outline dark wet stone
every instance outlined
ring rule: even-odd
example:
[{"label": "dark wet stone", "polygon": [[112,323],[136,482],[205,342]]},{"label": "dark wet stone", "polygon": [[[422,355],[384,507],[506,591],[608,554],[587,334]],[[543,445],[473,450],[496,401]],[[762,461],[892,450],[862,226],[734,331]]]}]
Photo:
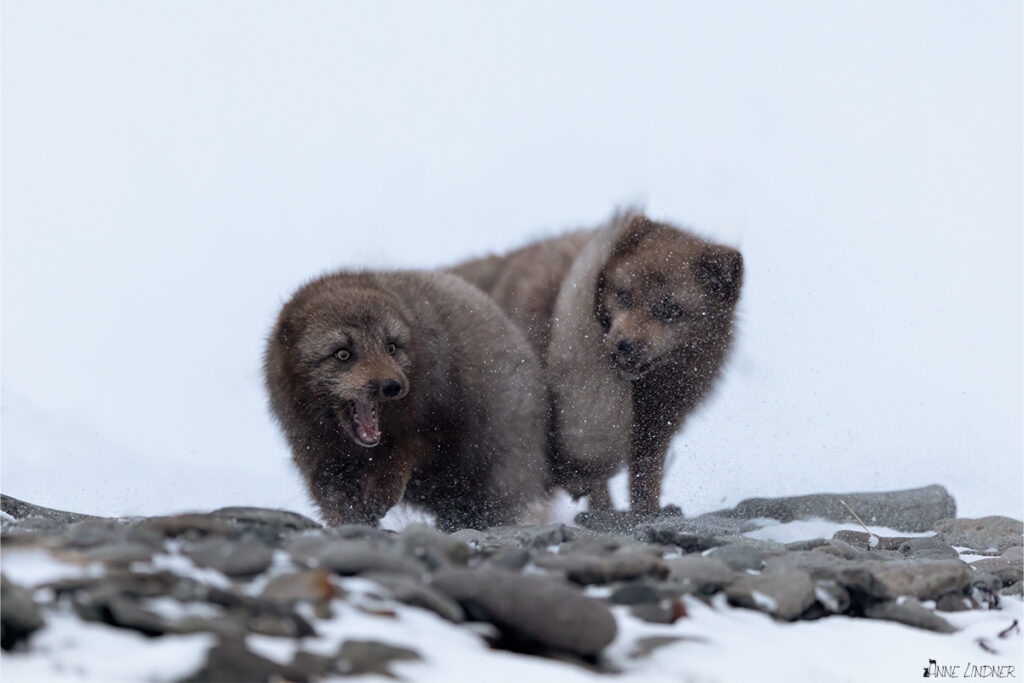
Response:
[{"label": "dark wet stone", "polygon": [[1024,580],[1024,563],[1020,560],[1008,559],[1004,557],[994,557],[977,560],[969,564],[977,571],[992,574],[998,577],[1002,582],[1004,587],[1020,581]]},{"label": "dark wet stone", "polygon": [[231,534],[234,530],[233,526],[228,523],[205,514],[182,514],[178,515],[152,517],[137,521],[135,526],[138,531],[171,538],[183,536],[192,540],[211,535],[223,536]]},{"label": "dark wet stone", "polygon": [[464,621],[465,616],[460,604],[445,594],[406,575],[382,572],[363,573],[362,577],[375,582],[387,590],[393,599],[402,603],[432,611],[448,621],[458,623]]},{"label": "dark wet stone", "polygon": [[566,542],[574,540],[579,534],[579,530],[560,523],[544,525],[521,527],[514,532],[524,548],[546,548],[552,546],[558,546]]},{"label": "dark wet stone", "polygon": [[45,622],[38,608],[27,590],[11,582],[4,576],[0,574],[0,646],[4,650],[11,650],[20,643],[27,640],[31,634],[44,626]]},{"label": "dark wet stone", "polygon": [[671,599],[652,603],[642,603],[634,605],[629,609],[632,616],[648,623],[670,625],[687,615],[685,605],[677,599]]},{"label": "dark wet stone", "polygon": [[260,540],[252,536],[247,536],[234,542],[219,538],[211,538],[196,542],[183,549],[183,553],[199,566],[213,568],[231,577],[250,577],[261,573],[269,567],[273,558],[273,550]]},{"label": "dark wet stone", "polygon": [[205,661],[198,671],[182,680],[182,683],[263,683],[271,681],[286,681],[304,682],[311,679],[302,671],[296,670],[289,666],[284,666],[249,651],[243,641],[234,639],[222,639],[207,652]]},{"label": "dark wet stone", "polygon": [[957,629],[944,619],[921,605],[918,600],[911,598],[889,601],[868,605],[864,611],[864,615],[869,618],[893,621],[915,627],[942,633],[954,633]]},{"label": "dark wet stone", "polygon": [[597,654],[614,639],[617,631],[614,618],[606,606],[594,599],[585,596],[561,581],[538,575],[523,575],[495,569],[464,570],[460,569],[447,569],[434,574],[433,586],[458,601],[471,619],[486,621],[498,627],[506,638],[525,648],[539,646],[572,652],[584,656]]},{"label": "dark wet stone", "polygon": [[799,570],[788,571],[756,576],[742,576],[725,590],[731,604],[759,610],[781,619],[792,620],[803,614],[816,600],[814,583],[806,572]]},{"label": "dark wet stone", "polygon": [[957,560],[918,560],[913,561],[862,562],[840,570],[837,575],[837,580],[848,589],[877,600],[893,600],[903,596],[913,597],[923,600],[935,599],[947,593],[962,593],[971,580],[972,572],[969,566]]},{"label": "dark wet stone", "polygon": [[1005,537],[1022,538],[1024,527],[1021,521],[1001,516],[989,516],[976,519],[963,518],[957,519],[943,519],[934,523],[934,529],[937,533],[937,537],[953,546],[969,548],[978,552],[997,551],[1000,543],[1006,543]]},{"label": "dark wet stone", "polygon": [[421,524],[412,524],[405,528],[398,536],[397,544],[403,552],[421,561],[433,570],[449,564],[460,565],[465,565],[469,558],[471,553],[469,546],[464,542],[429,526]]},{"label": "dark wet stone", "polygon": [[330,575],[322,569],[309,570],[279,575],[275,577],[263,588],[261,599],[289,604],[301,601],[311,602],[315,603],[328,601],[337,596],[341,596],[341,591],[330,580]]},{"label": "dark wet stone", "polygon": [[608,599],[614,604],[629,605],[659,602],[663,597],[657,586],[649,582],[641,581],[637,581],[624,584],[615,589]]},{"label": "dark wet stone", "polygon": [[798,541],[785,544],[786,551],[809,551],[821,546],[828,545],[828,540],[826,539],[819,538],[805,541]]},{"label": "dark wet stone", "polygon": [[18,520],[30,518],[41,518],[61,523],[68,524],[91,519],[101,519],[100,517],[64,511],[35,505],[4,494],[0,494],[0,510]]},{"label": "dark wet stone", "polygon": [[495,567],[509,570],[518,571],[527,565],[531,559],[531,553],[524,549],[512,546],[505,546],[499,548],[487,557],[487,563]]},{"label": "dark wet stone", "polygon": [[835,579],[841,570],[858,566],[857,563],[849,561],[827,552],[820,552],[816,549],[809,551],[794,551],[783,555],[768,557],[765,562],[763,573],[783,572],[793,569],[797,569],[807,572],[814,580],[822,580]]},{"label": "dark wet stone", "polygon": [[597,556],[579,553],[567,554],[540,554],[533,558],[534,564],[545,569],[560,571],[571,581],[583,585],[603,584],[649,576],[665,579],[669,570],[661,559],[645,552],[630,550],[626,550],[603,556]]},{"label": "dark wet stone", "polygon": [[1003,585],[1002,579],[996,575],[988,573],[976,571],[971,580],[969,594],[972,601],[978,606],[987,609],[995,609],[999,607],[1000,601],[999,595]]},{"label": "dark wet stone", "polygon": [[909,538],[899,546],[897,550],[903,556],[910,559],[959,559],[959,553],[950,545],[934,537]]},{"label": "dark wet stone", "polygon": [[917,489],[872,493],[822,494],[775,498],[755,498],[744,500],[733,509],[720,511],[716,515],[744,519],[769,518],[785,522],[801,519],[822,518],[838,522],[853,523],[857,521],[840,501],[845,501],[866,524],[884,526],[903,531],[922,532],[930,530],[938,520],[955,516],[955,502],[943,486],[933,485]]},{"label": "dark wet stone", "polygon": [[664,560],[669,569],[669,581],[677,583],[688,592],[706,594],[712,594],[721,590],[732,583],[737,579],[737,575],[721,560],[695,555],[689,555],[681,557]]},{"label": "dark wet stone", "polygon": [[427,572],[427,567],[421,562],[405,555],[389,544],[385,545],[369,539],[345,540],[328,539],[313,537],[299,538],[287,548],[294,561],[301,565],[314,568],[319,567],[343,575],[355,575],[371,571],[396,572],[418,577]]},{"label": "dark wet stone", "polygon": [[101,562],[113,566],[126,567],[135,562],[145,562],[151,560],[154,553],[153,547],[145,544],[129,542],[105,545],[90,548],[82,553],[88,561]]},{"label": "dark wet stone", "polygon": [[737,544],[715,547],[707,553],[706,557],[722,561],[734,571],[754,570],[759,571],[764,567],[765,553],[757,547]]},{"label": "dark wet stone", "polygon": [[945,612],[957,612],[969,610],[974,606],[971,599],[962,594],[954,593],[950,593],[939,597],[935,602],[935,610]]},{"label": "dark wet stone", "polygon": [[830,579],[815,580],[814,589],[814,596],[828,614],[845,614],[850,607],[851,603],[849,592],[834,580]]},{"label": "dark wet stone", "polygon": [[376,641],[349,640],[343,643],[336,656],[335,668],[345,675],[352,675],[377,674],[394,678],[396,677],[390,666],[395,662],[408,661],[417,661],[423,659],[417,651]]},{"label": "dark wet stone", "polygon": [[261,527],[277,531],[304,531],[323,528],[320,524],[302,515],[292,512],[283,510],[251,507],[224,507],[209,513],[210,517],[238,526],[249,527]]}]

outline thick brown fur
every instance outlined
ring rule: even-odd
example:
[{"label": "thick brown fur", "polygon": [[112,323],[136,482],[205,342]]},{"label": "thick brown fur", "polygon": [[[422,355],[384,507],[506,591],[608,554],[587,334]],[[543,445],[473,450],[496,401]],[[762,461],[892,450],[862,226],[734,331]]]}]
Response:
[{"label": "thick brown fur", "polygon": [[514,523],[530,503],[542,496],[546,477],[544,392],[538,360],[522,334],[490,299],[461,279],[447,274],[409,271],[332,273],[304,285],[284,306],[269,339],[265,355],[265,373],[271,408],[289,443],[294,460],[326,522],[375,524],[400,499],[433,512],[442,529],[479,528]]},{"label": "thick brown fur", "polygon": [[[491,295],[527,333],[532,343],[541,346],[551,410],[550,454],[553,482],[576,497],[589,496],[591,510],[611,507],[606,481],[626,464],[629,469],[631,511],[643,516],[657,513],[667,447],[685,419],[709,393],[719,375],[732,341],[734,313],[742,282],[743,262],[739,252],[634,212],[622,212],[598,230],[578,232],[529,245],[504,257],[490,257],[488,279],[472,280]],[[469,278],[482,272],[462,265],[452,270]],[[561,283],[552,293],[551,281]]]}]

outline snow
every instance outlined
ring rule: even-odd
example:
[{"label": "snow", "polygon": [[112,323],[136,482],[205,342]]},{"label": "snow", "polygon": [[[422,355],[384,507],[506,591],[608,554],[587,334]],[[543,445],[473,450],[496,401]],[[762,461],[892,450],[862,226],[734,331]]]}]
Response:
[{"label": "snow", "polygon": [[308,277],[338,266],[434,267],[605,218],[616,204],[642,201],[653,216],[679,221],[742,249],[746,264],[737,349],[722,384],[673,445],[664,498],[693,514],[729,506],[745,497],[945,484],[965,515],[1022,514],[1022,451],[1021,8],[1019,3],[859,3],[647,2],[641,7],[573,0],[544,5],[441,2],[415,6],[310,2],[297,7],[258,0],[252,3],[80,3],[5,2],[3,29],[2,467],[4,492],[40,504],[104,515],[152,514],[244,503],[314,512],[266,407],[260,369],[263,341],[282,302]]}]

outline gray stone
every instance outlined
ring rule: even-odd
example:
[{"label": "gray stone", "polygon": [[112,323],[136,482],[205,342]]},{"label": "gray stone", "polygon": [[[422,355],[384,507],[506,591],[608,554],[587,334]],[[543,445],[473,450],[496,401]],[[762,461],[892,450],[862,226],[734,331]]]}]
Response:
[{"label": "gray stone", "polygon": [[957,612],[969,610],[974,606],[971,599],[962,594],[954,593],[950,593],[939,597],[935,602],[935,610],[945,612]]},{"label": "gray stone", "polygon": [[970,596],[972,601],[978,606],[988,609],[995,609],[999,607],[1000,601],[999,595],[1003,585],[1002,579],[996,575],[988,573],[976,571],[971,579],[970,588]]},{"label": "gray stone", "polygon": [[82,554],[88,561],[101,562],[113,566],[126,567],[135,562],[145,562],[151,560],[155,550],[150,545],[132,542],[119,543],[97,546],[87,550]]},{"label": "gray stone", "polygon": [[814,589],[814,594],[816,599],[828,613],[835,614],[845,614],[850,607],[851,603],[849,592],[834,580],[830,579],[815,580]]},{"label": "gray stone", "polygon": [[669,569],[669,580],[680,585],[689,592],[705,594],[711,594],[719,591],[733,583],[738,576],[721,560],[693,555],[687,555],[682,557],[664,560]]},{"label": "gray stone", "polygon": [[64,547],[74,549],[84,549],[104,545],[108,545],[127,542],[130,530],[127,524],[119,521],[107,519],[87,519],[73,524],[68,527],[62,539]]},{"label": "gray stone", "polygon": [[614,604],[629,605],[660,602],[663,597],[657,586],[649,582],[643,581],[636,581],[624,584],[615,589],[609,597],[610,602]]},{"label": "gray stone", "polygon": [[930,530],[938,520],[955,516],[955,502],[943,486],[934,485],[916,489],[873,493],[823,494],[776,498],[755,498],[744,500],[734,508],[715,513],[720,516],[744,519],[769,518],[785,522],[801,519],[821,518],[844,523],[853,523],[857,521],[840,500],[849,505],[866,524],[884,526],[903,531],[921,532]]},{"label": "gray stone", "polygon": [[694,638],[690,638],[683,636],[648,636],[636,640],[633,647],[628,656],[632,659],[636,659],[649,656],[653,651],[672,644],[686,640],[701,642],[707,642],[700,639]]},{"label": "gray stone", "polygon": [[521,548],[510,546],[504,546],[495,550],[487,559],[488,564],[495,567],[511,570],[519,570],[526,566],[531,560],[531,555],[529,551]]},{"label": "gray stone", "polygon": [[710,550],[706,556],[710,558],[720,560],[735,571],[754,570],[759,571],[763,569],[765,555],[761,550],[753,546],[736,544],[716,547]]},{"label": "gray stone", "polygon": [[793,569],[799,569],[806,572],[814,579],[835,579],[841,570],[856,566],[855,563],[845,560],[835,555],[815,549],[808,551],[795,551],[782,555],[766,558],[764,573],[784,572]]},{"label": "gray stone", "polygon": [[330,575],[321,568],[278,575],[268,582],[261,592],[261,598],[265,600],[289,604],[301,601],[316,603],[329,601],[343,593],[330,580]]},{"label": "gray stone", "polygon": [[39,610],[28,591],[10,581],[0,573],[0,646],[4,650],[11,650],[20,643],[28,639],[31,634],[44,626],[45,622]]},{"label": "gray stone", "polygon": [[833,555],[847,560],[862,561],[880,561],[896,559],[905,559],[898,552],[889,550],[862,550],[839,539],[831,539],[827,545],[815,548],[812,552],[824,553]]},{"label": "gray stone", "polygon": [[442,570],[433,576],[433,586],[458,601],[472,619],[486,621],[498,627],[505,637],[526,645],[536,644],[585,656],[597,654],[614,639],[617,631],[615,620],[608,608],[598,601],[585,596],[561,581],[537,575],[522,575],[495,569],[480,569],[475,570],[451,569]]},{"label": "gray stone", "polygon": [[515,535],[520,541],[523,547],[530,548],[545,548],[558,545],[573,540],[579,536],[579,530],[560,523],[546,525],[521,527],[515,531]]},{"label": "gray stone", "polygon": [[249,577],[261,573],[269,567],[273,558],[273,550],[255,537],[247,536],[233,542],[219,538],[209,538],[190,545],[184,549],[183,553],[199,566],[213,568],[231,577]]},{"label": "gray stone", "polygon": [[395,678],[395,674],[391,670],[391,666],[394,662],[407,661],[417,661],[422,659],[418,652],[408,648],[400,647],[376,641],[349,640],[343,643],[336,656],[335,666],[340,673],[351,676],[370,674],[375,674]]},{"label": "gray stone", "polygon": [[266,682],[274,680],[285,680],[300,683],[311,680],[303,671],[293,669],[289,666],[284,666],[249,651],[243,641],[238,639],[221,639],[217,644],[210,648],[199,670],[181,681],[184,683],[247,683]]},{"label": "gray stone", "polygon": [[603,584],[649,576],[665,579],[669,570],[661,559],[648,553],[628,549],[601,557],[579,553],[569,554],[538,554],[533,559],[535,565],[542,568],[563,572],[569,580],[582,585]]},{"label": "gray stone", "polygon": [[869,618],[893,621],[915,627],[942,633],[954,633],[957,629],[944,619],[921,605],[918,600],[911,598],[890,601],[869,605],[865,608],[864,615]]},{"label": "gray stone", "polygon": [[1004,555],[1005,555],[1006,551],[1015,548],[1020,548],[1024,547],[1024,538],[1020,535],[1008,535],[1000,538],[997,543],[997,551]]},{"label": "gray stone", "polygon": [[671,625],[681,618],[687,616],[685,605],[677,599],[672,599],[653,603],[641,603],[633,605],[630,609],[631,616],[649,623]]},{"label": "gray stone", "polygon": [[909,538],[898,547],[898,552],[905,557],[915,559],[959,559],[959,553],[950,545],[937,538],[931,537]]},{"label": "gray stone", "polygon": [[203,514],[191,514],[151,517],[136,521],[135,528],[139,533],[148,534],[173,538],[182,537],[193,540],[211,535],[226,536],[233,533],[234,527],[225,521]]},{"label": "gray stone", "polygon": [[806,572],[799,570],[742,577],[727,588],[726,593],[732,604],[759,610],[781,619],[792,620],[803,614],[816,600],[814,583]]},{"label": "gray stone", "polygon": [[1019,545],[1015,546],[1010,546],[1001,552],[1001,557],[1005,560],[1013,562],[1024,562],[1024,547]]},{"label": "gray stone", "polygon": [[470,555],[470,547],[463,541],[423,524],[410,524],[398,536],[398,545],[405,553],[417,558],[432,568],[436,568],[442,564],[466,565]]},{"label": "gray stone", "polygon": [[923,600],[935,599],[949,592],[962,593],[971,580],[972,572],[969,566],[957,560],[916,560],[914,561],[864,562],[838,571],[837,580],[848,589],[878,600],[893,600],[903,596],[913,597]]},{"label": "gray stone", "polygon": [[1000,543],[1006,544],[1006,537],[1021,538],[1024,528],[1021,521],[1001,516],[989,516],[976,519],[963,518],[957,519],[943,519],[934,523],[934,529],[937,533],[937,537],[953,546],[964,547],[980,552],[998,549]]},{"label": "gray stone", "polygon": [[260,527],[276,531],[288,532],[314,530],[322,528],[320,524],[302,515],[292,512],[283,510],[251,507],[224,507],[209,513],[210,517],[238,526],[247,527]]},{"label": "gray stone", "polygon": [[395,601],[429,610],[449,621],[457,623],[464,621],[465,616],[461,607],[457,602],[441,592],[428,585],[423,584],[403,574],[380,572],[363,573],[362,577],[375,582],[387,590]]},{"label": "gray stone", "polygon": [[372,571],[396,572],[418,577],[425,573],[427,569],[425,565],[419,561],[404,555],[390,545],[384,545],[370,539],[342,540],[309,537],[298,539],[287,548],[294,561],[300,565],[313,568],[320,567],[342,575],[354,575]]},{"label": "gray stone", "polygon": [[970,564],[976,571],[988,573],[995,575],[1002,581],[1004,587],[1020,581],[1024,580],[1024,562],[1020,560],[1008,559],[1004,557],[995,557],[976,560]]},{"label": "gray stone", "polygon": [[1000,595],[1005,596],[1019,596],[1024,595],[1024,582],[1018,582],[1012,585],[1002,588],[999,592]]},{"label": "gray stone", "polygon": [[828,539],[818,538],[805,541],[798,541],[785,544],[786,551],[809,551],[821,546],[828,545]]},{"label": "gray stone", "polygon": [[31,504],[8,495],[0,494],[0,510],[18,520],[33,518],[41,518],[65,524],[69,524],[85,520],[102,519],[95,516],[63,511]]}]

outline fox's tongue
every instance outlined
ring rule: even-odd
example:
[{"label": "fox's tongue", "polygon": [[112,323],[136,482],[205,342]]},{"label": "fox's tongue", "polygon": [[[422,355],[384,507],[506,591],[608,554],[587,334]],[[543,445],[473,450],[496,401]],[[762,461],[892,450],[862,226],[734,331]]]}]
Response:
[{"label": "fox's tongue", "polygon": [[380,440],[380,432],[377,412],[375,404],[363,401],[354,401],[354,414],[355,422],[360,439],[367,443],[375,443]]}]

